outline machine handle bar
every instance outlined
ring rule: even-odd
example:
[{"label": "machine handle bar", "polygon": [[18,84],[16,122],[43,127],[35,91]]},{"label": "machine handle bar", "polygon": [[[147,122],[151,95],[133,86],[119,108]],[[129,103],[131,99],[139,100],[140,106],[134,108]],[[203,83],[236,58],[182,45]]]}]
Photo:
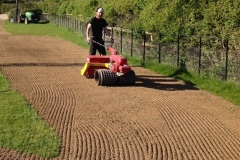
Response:
[{"label": "machine handle bar", "polygon": [[[94,40],[90,40],[93,42],[103,47],[108,48],[108,47],[102,44],[101,44],[98,42]],[[104,41],[106,42],[110,42],[112,45],[114,43],[114,39],[109,40],[111,41]]]}]

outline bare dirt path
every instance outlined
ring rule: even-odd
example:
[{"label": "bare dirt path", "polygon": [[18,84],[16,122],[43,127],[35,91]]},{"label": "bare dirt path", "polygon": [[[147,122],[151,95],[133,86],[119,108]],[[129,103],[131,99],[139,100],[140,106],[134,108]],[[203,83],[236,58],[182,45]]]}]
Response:
[{"label": "bare dirt path", "polygon": [[[3,31],[0,20],[0,69],[10,82],[11,87],[19,91],[38,113],[42,117],[53,127],[62,139],[62,145],[60,156],[54,159],[64,160],[93,159],[124,159],[128,160],[152,159],[156,160],[163,159],[208,159],[237,160],[240,156],[240,108],[223,99],[194,87],[186,85],[174,79],[157,74],[143,68],[133,67],[137,77],[136,85],[132,87],[105,87],[97,86],[95,82],[80,75],[80,70],[84,65],[88,51],[76,45],[58,38],[38,36],[13,36]],[[0,159],[14,160],[25,159],[45,159],[34,155],[0,148]],[[32,45],[25,45],[26,41],[30,41]]]}]

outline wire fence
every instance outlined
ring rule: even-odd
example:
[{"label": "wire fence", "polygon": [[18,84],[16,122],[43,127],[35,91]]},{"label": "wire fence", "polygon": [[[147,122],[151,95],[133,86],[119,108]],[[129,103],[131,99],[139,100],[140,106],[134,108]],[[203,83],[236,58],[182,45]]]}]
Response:
[{"label": "wire fence", "polygon": [[[221,80],[239,82],[240,80],[240,48],[237,48],[237,41],[235,40],[226,38],[224,39],[213,37],[190,35],[171,35],[159,33],[149,33],[144,31],[128,30],[114,27],[110,27],[114,40],[114,48],[118,50],[119,53],[130,54],[130,56],[141,59],[143,65],[149,61],[154,61],[158,63],[165,64],[178,68],[183,67],[190,71],[193,71],[204,77],[214,77]],[[42,16],[44,20],[48,20],[58,26],[64,27],[68,28],[84,37],[85,37],[86,29],[87,24],[80,19],[69,16],[46,15]]]}]

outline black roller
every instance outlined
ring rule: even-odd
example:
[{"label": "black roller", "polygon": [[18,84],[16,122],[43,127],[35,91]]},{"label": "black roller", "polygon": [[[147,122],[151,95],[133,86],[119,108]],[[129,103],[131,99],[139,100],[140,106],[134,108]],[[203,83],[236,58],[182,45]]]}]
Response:
[{"label": "black roller", "polygon": [[109,69],[98,69],[96,70],[95,70],[94,74],[94,78],[97,84],[101,86],[111,86],[116,85],[117,81],[117,76],[114,72],[113,74]]},{"label": "black roller", "polygon": [[127,73],[123,75],[118,77],[117,84],[120,85],[134,85],[135,83],[135,72],[132,70]]}]

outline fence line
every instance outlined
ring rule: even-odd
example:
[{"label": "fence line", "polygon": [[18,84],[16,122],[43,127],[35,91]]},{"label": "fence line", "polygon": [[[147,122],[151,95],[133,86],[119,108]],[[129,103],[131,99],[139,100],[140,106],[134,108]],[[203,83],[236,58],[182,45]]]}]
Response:
[{"label": "fence line", "polygon": [[[191,35],[171,35],[159,33],[152,33],[150,34],[144,31],[128,30],[110,27],[110,29],[114,38],[115,42],[113,47],[117,49],[120,53],[129,54],[133,57],[141,59],[144,66],[147,61],[155,61],[158,63],[170,65],[177,68],[182,67],[195,72],[204,77],[214,77],[226,81],[228,80],[236,82],[240,82],[240,49],[236,49],[235,40],[229,39],[223,39],[215,37],[211,37]],[[86,26],[87,24],[79,19],[68,16],[44,15],[44,19],[48,19],[50,23],[54,23],[55,25],[68,28],[84,37],[85,39]]]}]

